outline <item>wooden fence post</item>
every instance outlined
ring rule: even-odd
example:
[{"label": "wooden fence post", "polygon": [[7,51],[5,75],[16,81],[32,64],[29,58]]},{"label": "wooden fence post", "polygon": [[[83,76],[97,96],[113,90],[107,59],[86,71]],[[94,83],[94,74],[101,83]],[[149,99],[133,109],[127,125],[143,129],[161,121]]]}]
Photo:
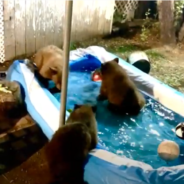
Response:
[{"label": "wooden fence post", "polygon": [[159,18],[160,26],[160,32],[161,40],[163,44],[175,44],[176,42],[175,30],[174,25],[174,0],[164,1],[166,0],[159,0],[157,1],[158,5]]}]

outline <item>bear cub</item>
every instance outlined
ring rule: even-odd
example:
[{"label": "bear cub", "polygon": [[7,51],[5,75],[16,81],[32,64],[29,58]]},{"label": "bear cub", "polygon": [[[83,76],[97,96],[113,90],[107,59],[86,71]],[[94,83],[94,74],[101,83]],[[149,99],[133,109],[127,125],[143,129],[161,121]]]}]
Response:
[{"label": "bear cub", "polygon": [[102,64],[101,65],[101,74],[102,82],[100,90],[100,93],[98,97],[98,100],[104,100],[108,99],[109,102],[108,107],[111,111],[123,114],[127,113],[130,115],[138,115],[140,111],[145,104],[145,100],[143,96],[138,90],[133,82],[129,77],[126,72],[119,64],[119,60],[120,59],[116,58],[114,59],[106,62]]},{"label": "bear cub", "polygon": [[[45,83],[46,85],[48,80],[52,80],[55,84],[57,89],[60,91],[62,87],[61,85],[61,81],[63,64],[63,53],[62,49],[61,49],[56,46],[52,45],[47,45],[49,46],[46,46],[37,51],[33,57],[32,56],[33,64],[32,62],[33,67],[37,73],[37,78],[38,76],[40,80]],[[45,78],[45,82],[44,80]]]},{"label": "bear cub", "polygon": [[50,184],[82,184],[86,183],[84,180],[84,167],[89,152],[96,147],[98,141],[97,132],[97,125],[95,117],[96,107],[86,106],[88,105],[75,105],[74,111],[70,115],[65,125],[58,129],[53,136],[50,142],[46,145],[45,152],[50,172],[51,176]]}]

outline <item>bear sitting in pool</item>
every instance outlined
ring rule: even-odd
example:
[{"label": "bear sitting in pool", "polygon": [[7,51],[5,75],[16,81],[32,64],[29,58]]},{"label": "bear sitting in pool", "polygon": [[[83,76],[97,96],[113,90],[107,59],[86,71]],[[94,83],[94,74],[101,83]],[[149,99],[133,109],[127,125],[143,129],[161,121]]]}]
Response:
[{"label": "bear sitting in pool", "polygon": [[114,60],[105,62],[106,63],[101,64],[101,73],[102,83],[100,91],[100,95],[98,96],[98,100],[104,100],[108,99],[109,103],[108,107],[110,111],[117,112],[123,114],[127,113],[130,115],[138,115],[140,111],[145,104],[145,100],[143,96],[138,90],[133,82],[128,76],[126,72],[118,63],[119,63],[119,59],[115,58]]}]

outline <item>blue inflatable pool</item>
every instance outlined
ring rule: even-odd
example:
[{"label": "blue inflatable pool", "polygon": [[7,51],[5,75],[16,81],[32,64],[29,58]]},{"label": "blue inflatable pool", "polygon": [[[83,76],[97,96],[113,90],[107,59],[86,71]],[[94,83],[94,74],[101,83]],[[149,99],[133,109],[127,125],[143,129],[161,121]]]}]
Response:
[{"label": "blue inflatable pool", "polygon": [[[135,184],[139,183],[152,184],[171,184],[169,183],[181,184],[184,180],[184,165],[180,165],[171,167],[162,167],[157,169],[153,169],[152,166],[145,163],[126,158],[115,154],[106,150],[99,144],[96,149],[91,152],[89,156],[89,160],[85,167],[85,180],[89,182],[89,184]],[[29,70],[24,62],[17,60],[11,66],[7,74],[7,79],[13,81],[18,81],[24,90],[25,96],[25,100],[27,107],[29,113],[42,129],[45,135],[50,139],[59,126],[59,116],[60,104],[57,97],[53,95],[38,82],[33,73]],[[184,96],[180,93],[148,75],[142,72],[124,61],[120,58],[120,63],[127,71],[129,75],[134,81],[141,91],[147,96],[149,96],[158,101],[166,107],[177,113],[179,119],[183,120],[184,114],[184,110],[182,109],[184,102]],[[88,69],[88,71],[92,71],[100,66],[101,62],[108,61],[118,56],[116,56],[107,52],[102,47],[92,46],[85,49],[78,49],[70,52],[70,71],[79,71]],[[70,113],[66,111],[66,119]]]}]

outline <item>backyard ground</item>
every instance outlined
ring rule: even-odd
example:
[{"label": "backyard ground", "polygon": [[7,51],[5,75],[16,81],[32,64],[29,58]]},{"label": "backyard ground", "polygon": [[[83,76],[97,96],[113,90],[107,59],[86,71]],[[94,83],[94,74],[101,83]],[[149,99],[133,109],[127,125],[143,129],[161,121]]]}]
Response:
[{"label": "backyard ground", "polygon": [[[158,79],[184,93],[184,44],[180,44],[174,47],[164,46],[161,44],[158,38],[153,36],[149,41],[145,42],[140,41],[139,36],[135,36],[133,39],[129,39],[121,38],[120,37],[106,40],[99,38],[88,40],[84,42],[78,43],[71,43],[71,49],[82,47],[84,48],[91,45],[96,45],[104,47],[108,50],[116,54],[125,60],[132,51],[141,50],[145,51],[150,59],[151,65],[151,70],[150,75]],[[10,183],[15,184],[38,184],[47,182],[48,170],[46,162],[44,158],[43,149],[36,153],[25,162],[18,167],[11,171],[0,176],[0,184],[8,184]],[[7,68],[9,64],[8,63],[0,66],[0,70],[3,70]]]},{"label": "backyard ground", "polygon": [[127,39],[119,37],[111,39],[106,40],[102,39],[93,39],[80,43],[73,43],[72,47],[74,48],[83,47],[87,47],[91,45],[96,45],[104,47],[109,51],[112,52],[122,58],[126,60],[127,57],[131,52],[140,50],[145,51],[149,58],[151,63],[151,70],[150,75],[165,83],[174,88],[184,93],[184,44],[182,43],[181,43],[176,46],[164,46],[160,43],[159,39],[150,40],[146,42],[142,42],[139,38],[138,36],[133,39]]}]

